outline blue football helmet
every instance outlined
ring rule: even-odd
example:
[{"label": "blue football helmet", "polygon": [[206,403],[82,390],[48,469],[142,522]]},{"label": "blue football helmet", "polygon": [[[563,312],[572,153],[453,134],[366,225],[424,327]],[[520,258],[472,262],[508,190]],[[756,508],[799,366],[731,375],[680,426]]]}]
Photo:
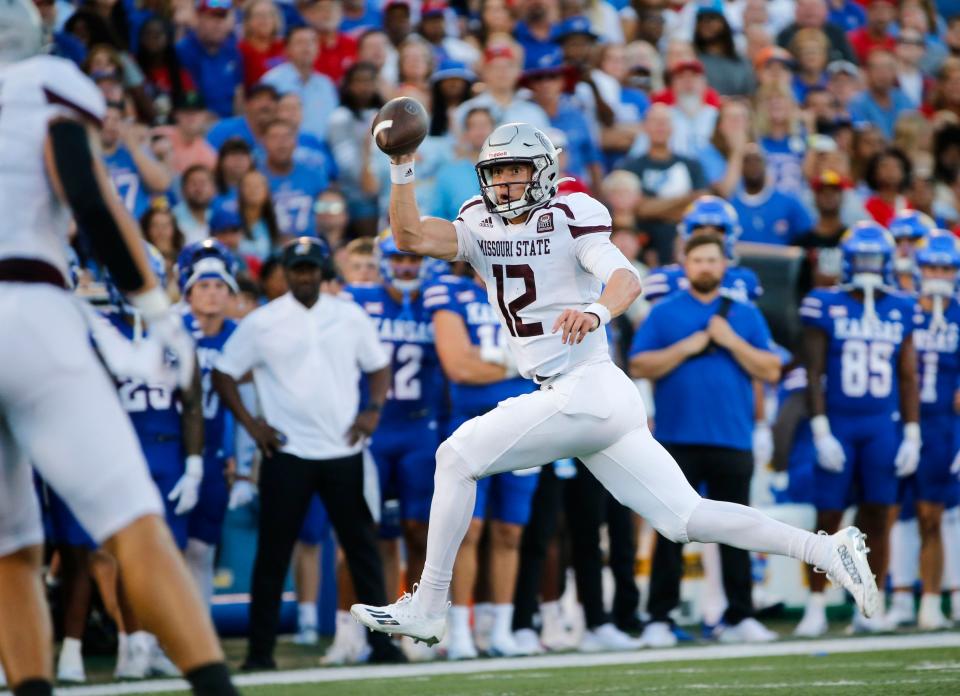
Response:
[{"label": "blue football helmet", "polygon": [[[175,268],[179,288],[182,296],[186,294],[188,284],[192,286],[200,277],[195,277],[199,271],[204,277],[215,277],[221,279],[230,287],[233,292],[237,292],[236,276],[239,269],[239,264],[227,247],[215,239],[207,239],[199,242],[195,242],[184,247],[178,256]],[[202,264],[202,269],[194,268],[197,264],[206,259],[211,260]]]},{"label": "blue football helmet", "polygon": [[960,270],[960,241],[950,231],[943,229],[934,229],[923,239],[918,242],[916,253],[916,262],[919,267],[928,266],[948,266]]},{"label": "blue football helmet", "polygon": [[400,250],[397,246],[389,227],[379,235],[377,243],[379,254],[379,262],[381,275],[385,282],[405,294],[411,293],[419,289],[429,275],[430,268],[422,256],[417,277],[412,279],[397,279],[389,259],[400,256],[419,256]]},{"label": "blue football helmet", "polygon": [[733,206],[723,199],[713,195],[703,195],[690,205],[685,213],[679,226],[679,232],[681,239],[685,242],[694,234],[695,230],[701,227],[710,226],[720,228],[724,235],[724,244],[727,256],[732,257],[735,244],[741,235],[742,231],[738,215]]},{"label": "blue football helmet", "polygon": [[856,275],[867,274],[879,276],[884,284],[889,284],[892,280],[895,242],[891,234],[880,224],[872,221],[861,221],[850,227],[844,234],[841,240],[842,264],[842,279],[844,283],[852,283]]},{"label": "blue football helmet", "polygon": [[918,240],[924,237],[936,228],[935,222],[928,216],[920,211],[912,210],[902,210],[895,215],[889,225],[889,231],[893,237],[898,242],[903,239]]},{"label": "blue football helmet", "polygon": [[[156,277],[160,287],[165,288],[167,284],[167,277],[164,256],[151,244],[144,240],[143,245],[148,264],[152,272]],[[124,294],[116,285],[110,276],[109,271],[104,271],[104,282],[108,295],[110,304],[126,314],[132,314],[135,310],[129,303]]]}]

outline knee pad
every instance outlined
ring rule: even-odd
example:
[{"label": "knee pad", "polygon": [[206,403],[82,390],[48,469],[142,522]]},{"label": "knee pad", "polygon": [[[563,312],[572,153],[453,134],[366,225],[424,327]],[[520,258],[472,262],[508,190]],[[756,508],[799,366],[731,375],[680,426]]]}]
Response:
[{"label": "knee pad", "polygon": [[444,441],[437,450],[436,455],[436,467],[435,478],[441,477],[441,474],[454,476],[463,479],[476,480],[479,478],[468,463],[452,445],[448,441]]}]

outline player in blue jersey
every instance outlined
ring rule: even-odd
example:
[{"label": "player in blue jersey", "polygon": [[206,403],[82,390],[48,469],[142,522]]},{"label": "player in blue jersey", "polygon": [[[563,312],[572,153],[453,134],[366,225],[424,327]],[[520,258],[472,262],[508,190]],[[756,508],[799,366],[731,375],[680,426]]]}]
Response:
[{"label": "player in blue jersey", "polygon": [[888,228],[896,243],[894,266],[897,287],[903,291],[917,293],[917,268],[915,257],[918,244],[922,239],[936,228],[936,224],[930,217],[923,213],[915,210],[902,210],[893,217]]},{"label": "player in blue jersey", "polygon": [[[728,259],[734,259],[734,247],[741,233],[741,226],[735,209],[720,197],[704,194],[690,205],[679,226],[679,235],[682,241],[701,234],[718,234],[725,240],[725,249]],[[644,298],[652,302],[689,287],[689,283],[680,264],[671,264],[654,270],[643,281]],[[751,269],[730,264],[720,285],[731,298],[743,301],[755,301],[763,292],[759,280]]]},{"label": "player in blue jersey", "polygon": [[280,232],[287,237],[316,236],[315,218],[313,208],[317,196],[329,187],[329,175],[323,166],[297,161],[294,156],[296,148],[296,131],[293,125],[286,121],[277,119],[266,127],[263,143],[265,153],[262,169],[268,181]]},{"label": "player in blue jersey", "polygon": [[[858,503],[860,524],[871,539],[870,567],[881,583],[887,568],[887,552],[891,512],[897,501],[898,479],[911,475],[919,464],[921,446],[916,353],[912,336],[916,300],[888,286],[892,280],[895,245],[892,236],[876,222],[860,222],[845,233],[842,243],[844,285],[812,291],[802,302],[800,314],[805,326],[804,340],[808,370],[811,425],[817,456],[815,502],[818,512],[817,526],[830,532],[838,528],[844,509]],[[796,633],[807,636],[819,635],[826,631],[822,576],[810,573],[811,598]],[[886,626],[882,613],[867,621],[859,612],[854,617],[854,630],[876,630]]]},{"label": "player in blue jersey", "polygon": [[211,381],[212,369],[227,340],[236,328],[236,323],[226,317],[231,295],[237,292],[236,272],[237,263],[228,250],[215,240],[207,240],[187,247],[184,265],[178,266],[180,290],[190,309],[183,316],[184,324],[197,343],[197,362],[201,376],[204,429],[203,476],[198,503],[191,513],[188,524],[188,542],[185,556],[203,596],[209,605],[213,594],[214,557],[220,538],[229,498],[229,487],[227,481],[228,459],[233,450],[233,429],[227,425],[227,414]]},{"label": "player in blue jersey", "polygon": [[[519,546],[524,525],[528,522],[538,478],[538,469],[504,472],[479,481],[472,521],[457,556],[451,589],[450,633],[446,656],[450,659],[466,659],[478,657],[470,629],[470,607],[478,574],[478,547],[485,519],[489,518],[489,561],[481,565],[489,572],[488,585],[494,620],[489,646],[490,654],[507,656],[525,654],[517,644],[512,633],[513,599],[519,562]],[[520,377],[507,347],[503,328],[479,277],[463,278],[447,275],[425,290],[424,303],[432,314],[440,362],[449,381],[451,412],[448,436],[465,422],[494,408],[501,401],[534,391],[537,386]]]},{"label": "player in blue jersey", "polygon": [[[440,441],[436,423],[436,382],[439,377],[439,367],[430,315],[425,307],[421,288],[427,269],[422,257],[398,251],[389,231],[385,231],[377,242],[383,283],[364,286],[348,286],[346,290],[374,321],[381,341],[391,356],[393,382],[370,448],[380,474],[381,496],[385,504],[381,524],[381,537],[388,540],[404,537],[407,554],[407,588],[418,580],[423,566],[429,514],[433,490],[434,456]],[[397,577],[391,578],[387,561],[388,587],[395,589]],[[390,500],[400,501],[391,520]]]}]

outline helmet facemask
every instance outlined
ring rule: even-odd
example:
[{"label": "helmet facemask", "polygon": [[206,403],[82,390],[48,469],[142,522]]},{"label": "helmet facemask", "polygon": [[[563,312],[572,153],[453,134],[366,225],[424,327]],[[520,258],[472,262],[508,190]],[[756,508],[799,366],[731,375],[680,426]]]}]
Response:
[{"label": "helmet facemask", "polygon": [[[547,171],[554,162],[550,155],[544,154],[531,158],[497,159],[479,162],[475,167],[483,200],[488,211],[509,219],[514,219],[556,195],[556,181],[548,182],[543,180]],[[525,181],[493,183],[493,168],[517,163],[529,166],[532,171],[530,179]],[[498,186],[515,186],[525,184],[524,193],[516,200],[505,203],[499,203],[499,197],[495,191]]]}]

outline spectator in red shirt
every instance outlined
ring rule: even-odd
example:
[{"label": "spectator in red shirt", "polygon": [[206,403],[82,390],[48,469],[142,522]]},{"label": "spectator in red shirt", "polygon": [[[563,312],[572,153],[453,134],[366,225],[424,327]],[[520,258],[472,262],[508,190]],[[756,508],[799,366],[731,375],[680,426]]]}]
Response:
[{"label": "spectator in red shirt", "polygon": [[243,37],[237,45],[243,58],[244,80],[244,87],[248,88],[257,83],[266,72],[285,60],[285,42],[280,36],[281,16],[272,0],[251,0],[244,6]]},{"label": "spectator in red shirt", "polygon": [[306,23],[317,31],[319,42],[319,52],[314,64],[314,69],[330,78],[335,84],[339,84],[346,70],[357,58],[357,39],[340,31],[342,16],[342,7],[339,0],[298,0],[297,7]]},{"label": "spectator in red shirt", "polygon": [[896,3],[892,0],[869,0],[867,8],[867,21],[864,26],[848,34],[848,39],[861,65],[865,64],[870,53],[875,49],[881,48],[893,52],[895,45],[895,41],[888,30],[895,17],[896,11]]},{"label": "spectator in red shirt", "polygon": [[140,30],[136,59],[146,78],[144,87],[146,94],[152,105],[154,123],[168,123],[173,105],[182,101],[189,94],[197,90],[188,72],[181,65],[174,48],[172,27],[159,17],[153,17],[144,22]]},{"label": "spectator in red shirt", "polygon": [[904,194],[909,187],[911,175],[911,163],[903,152],[894,147],[889,147],[874,156],[867,165],[865,180],[872,192],[865,204],[865,208],[875,221],[884,226],[888,226],[895,214],[907,207],[907,200]]}]

